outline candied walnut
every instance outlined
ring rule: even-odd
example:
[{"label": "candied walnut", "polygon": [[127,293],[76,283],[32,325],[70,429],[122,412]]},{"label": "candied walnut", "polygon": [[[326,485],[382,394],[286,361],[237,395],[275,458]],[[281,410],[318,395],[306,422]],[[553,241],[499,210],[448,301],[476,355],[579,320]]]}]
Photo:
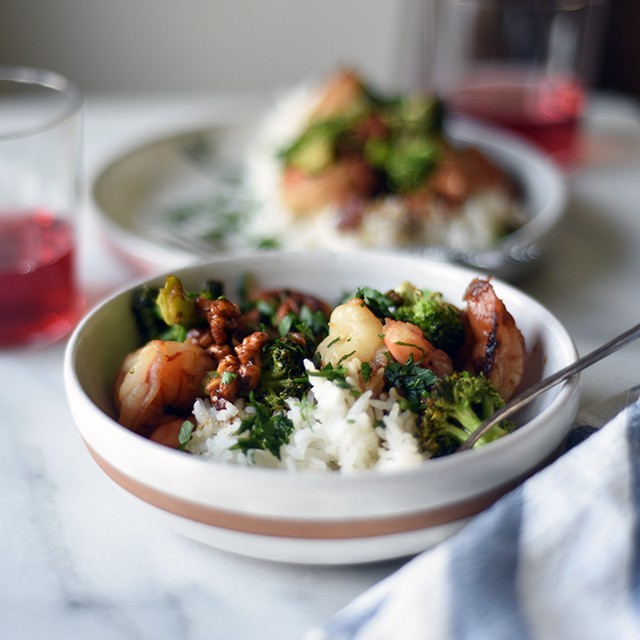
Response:
[{"label": "candied walnut", "polygon": [[238,306],[225,298],[221,298],[212,300],[200,297],[196,301],[197,306],[208,322],[213,340],[214,344],[221,345],[229,343],[233,333],[237,328],[241,312]]},{"label": "candied walnut", "polygon": [[259,383],[262,366],[262,349],[269,336],[264,332],[254,332],[245,338],[242,343],[235,347],[235,353],[229,353],[220,360],[215,374],[211,375],[204,386],[205,390],[209,395],[213,405],[217,407],[223,407],[225,402],[234,402],[239,396],[255,389]]},{"label": "candied walnut", "polygon": [[297,332],[289,331],[288,336],[291,340],[291,341],[304,348],[308,347],[307,346],[307,341],[305,337],[301,333]]},{"label": "candied walnut", "polygon": [[195,328],[188,331],[185,341],[200,347],[206,350],[213,344],[213,338],[209,329],[203,329]]},{"label": "candied walnut", "polygon": [[204,385],[204,390],[209,394],[212,404],[221,409],[226,401],[233,402],[238,396],[238,379],[239,365],[238,358],[234,355],[230,354],[220,360],[216,370],[208,379]]},{"label": "candied walnut", "polygon": [[233,355],[233,350],[231,345],[226,344],[222,345],[212,344],[207,348],[207,352],[213,357],[215,358],[216,362],[220,362],[224,358],[229,355]]},{"label": "candied walnut", "polygon": [[235,348],[236,353],[240,364],[239,371],[240,384],[243,391],[249,391],[255,389],[258,385],[260,379],[262,366],[262,349],[268,340],[268,334],[264,332],[254,332],[245,338],[242,343]]}]

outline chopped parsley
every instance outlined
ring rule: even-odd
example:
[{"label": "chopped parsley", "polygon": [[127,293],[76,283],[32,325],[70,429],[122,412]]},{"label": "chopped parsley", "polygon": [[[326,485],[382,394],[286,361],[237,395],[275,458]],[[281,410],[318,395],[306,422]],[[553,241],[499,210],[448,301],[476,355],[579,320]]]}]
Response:
[{"label": "chopped parsley", "polygon": [[352,297],[362,299],[363,302],[375,316],[381,319],[388,318],[395,318],[394,309],[397,303],[388,296],[377,290],[370,287],[363,287],[357,289]]},{"label": "chopped parsley", "polygon": [[193,423],[189,420],[185,420],[182,424],[178,436],[178,448],[183,451],[190,440],[191,440],[194,427]]},{"label": "chopped parsley", "polygon": [[360,389],[353,387],[347,380],[347,368],[339,366],[335,367],[330,363],[329,363],[319,369],[314,371],[309,371],[307,375],[311,376],[322,377],[332,382],[337,386],[350,392],[353,396],[358,397],[361,393]]},{"label": "chopped parsley", "polygon": [[424,400],[437,379],[436,374],[429,369],[424,368],[415,363],[412,356],[403,364],[391,361],[387,364],[384,371],[384,378],[388,385],[395,388],[405,400],[409,409],[415,413],[419,413]]},{"label": "chopped parsley", "polygon": [[238,374],[234,372],[230,371],[224,371],[221,377],[221,383],[227,385],[232,383],[238,376]]},{"label": "chopped parsley", "polygon": [[249,405],[255,409],[255,413],[244,419],[236,434],[239,436],[237,442],[231,449],[238,449],[244,452],[254,449],[269,451],[279,459],[280,455],[280,447],[288,442],[289,437],[295,428],[293,423],[284,413],[273,413],[271,408],[267,405],[257,402],[252,398]]}]

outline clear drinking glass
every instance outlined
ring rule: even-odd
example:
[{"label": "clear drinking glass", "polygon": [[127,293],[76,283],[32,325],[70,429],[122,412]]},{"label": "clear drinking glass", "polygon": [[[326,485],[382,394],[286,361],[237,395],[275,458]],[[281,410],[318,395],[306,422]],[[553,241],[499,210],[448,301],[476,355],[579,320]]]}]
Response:
[{"label": "clear drinking glass", "polygon": [[76,219],[79,199],[82,95],[77,86],[59,74],[33,68],[0,66],[0,346],[45,345],[63,337],[73,328],[83,309],[83,297],[77,271],[76,256]]},{"label": "clear drinking glass", "polygon": [[437,26],[434,33],[433,88],[445,100],[452,111],[484,120],[510,129],[530,139],[561,163],[571,160],[575,154],[578,128],[585,108],[587,91],[600,50],[600,42],[606,14],[606,2],[602,0],[441,0],[438,5]]}]

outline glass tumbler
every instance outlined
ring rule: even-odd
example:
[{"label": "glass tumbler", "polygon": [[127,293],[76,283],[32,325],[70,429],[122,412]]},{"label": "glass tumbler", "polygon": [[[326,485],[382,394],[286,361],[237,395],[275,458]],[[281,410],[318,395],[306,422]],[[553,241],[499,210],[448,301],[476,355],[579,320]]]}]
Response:
[{"label": "glass tumbler", "polygon": [[439,0],[436,20],[433,79],[435,90],[446,102],[452,111],[510,129],[531,140],[560,163],[571,162],[576,152],[577,134],[586,103],[588,86],[598,59],[607,3],[603,0]]},{"label": "glass tumbler", "polygon": [[80,177],[82,94],[76,85],[57,73],[33,68],[0,66],[0,347],[27,346],[45,346],[67,335],[76,323],[83,309],[83,297],[77,271],[76,251]]}]

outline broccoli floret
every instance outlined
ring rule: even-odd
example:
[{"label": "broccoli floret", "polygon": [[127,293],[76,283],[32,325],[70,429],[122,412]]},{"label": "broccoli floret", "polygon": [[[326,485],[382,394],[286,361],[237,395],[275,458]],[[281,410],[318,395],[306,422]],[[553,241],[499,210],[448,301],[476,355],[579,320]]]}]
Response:
[{"label": "broccoli floret", "polygon": [[[504,402],[494,385],[482,374],[473,376],[467,372],[454,372],[453,374],[440,377],[431,389],[419,425],[419,436],[423,450],[435,458],[455,452],[458,448],[481,423],[503,406]],[[515,429],[515,423],[504,419],[488,431],[473,447],[477,447],[502,437]]]},{"label": "broccoli floret", "polygon": [[347,117],[337,117],[311,123],[298,139],[287,148],[282,150],[279,154],[286,164],[295,167],[308,174],[313,175],[319,173],[327,168],[334,162],[337,148],[340,142],[340,138],[346,136],[359,118]]},{"label": "broccoli floret", "polygon": [[465,328],[461,311],[454,305],[445,301],[441,293],[424,291],[408,283],[404,283],[394,291],[401,299],[401,303],[396,307],[394,315],[396,319],[412,323],[420,327],[428,341],[435,347],[453,356],[461,347],[465,338]]},{"label": "broccoli floret", "polygon": [[391,190],[401,193],[411,192],[425,183],[425,177],[435,170],[441,154],[439,140],[423,136],[417,136],[408,130],[404,135],[397,136],[385,157],[384,168],[387,174]]},{"label": "broccoli floret", "polygon": [[301,398],[309,390],[310,385],[303,361],[307,356],[305,348],[290,336],[286,336],[269,341],[263,348],[262,372],[258,386],[254,393],[255,399],[266,404],[273,410],[283,409],[286,405],[285,400],[292,397]]}]

